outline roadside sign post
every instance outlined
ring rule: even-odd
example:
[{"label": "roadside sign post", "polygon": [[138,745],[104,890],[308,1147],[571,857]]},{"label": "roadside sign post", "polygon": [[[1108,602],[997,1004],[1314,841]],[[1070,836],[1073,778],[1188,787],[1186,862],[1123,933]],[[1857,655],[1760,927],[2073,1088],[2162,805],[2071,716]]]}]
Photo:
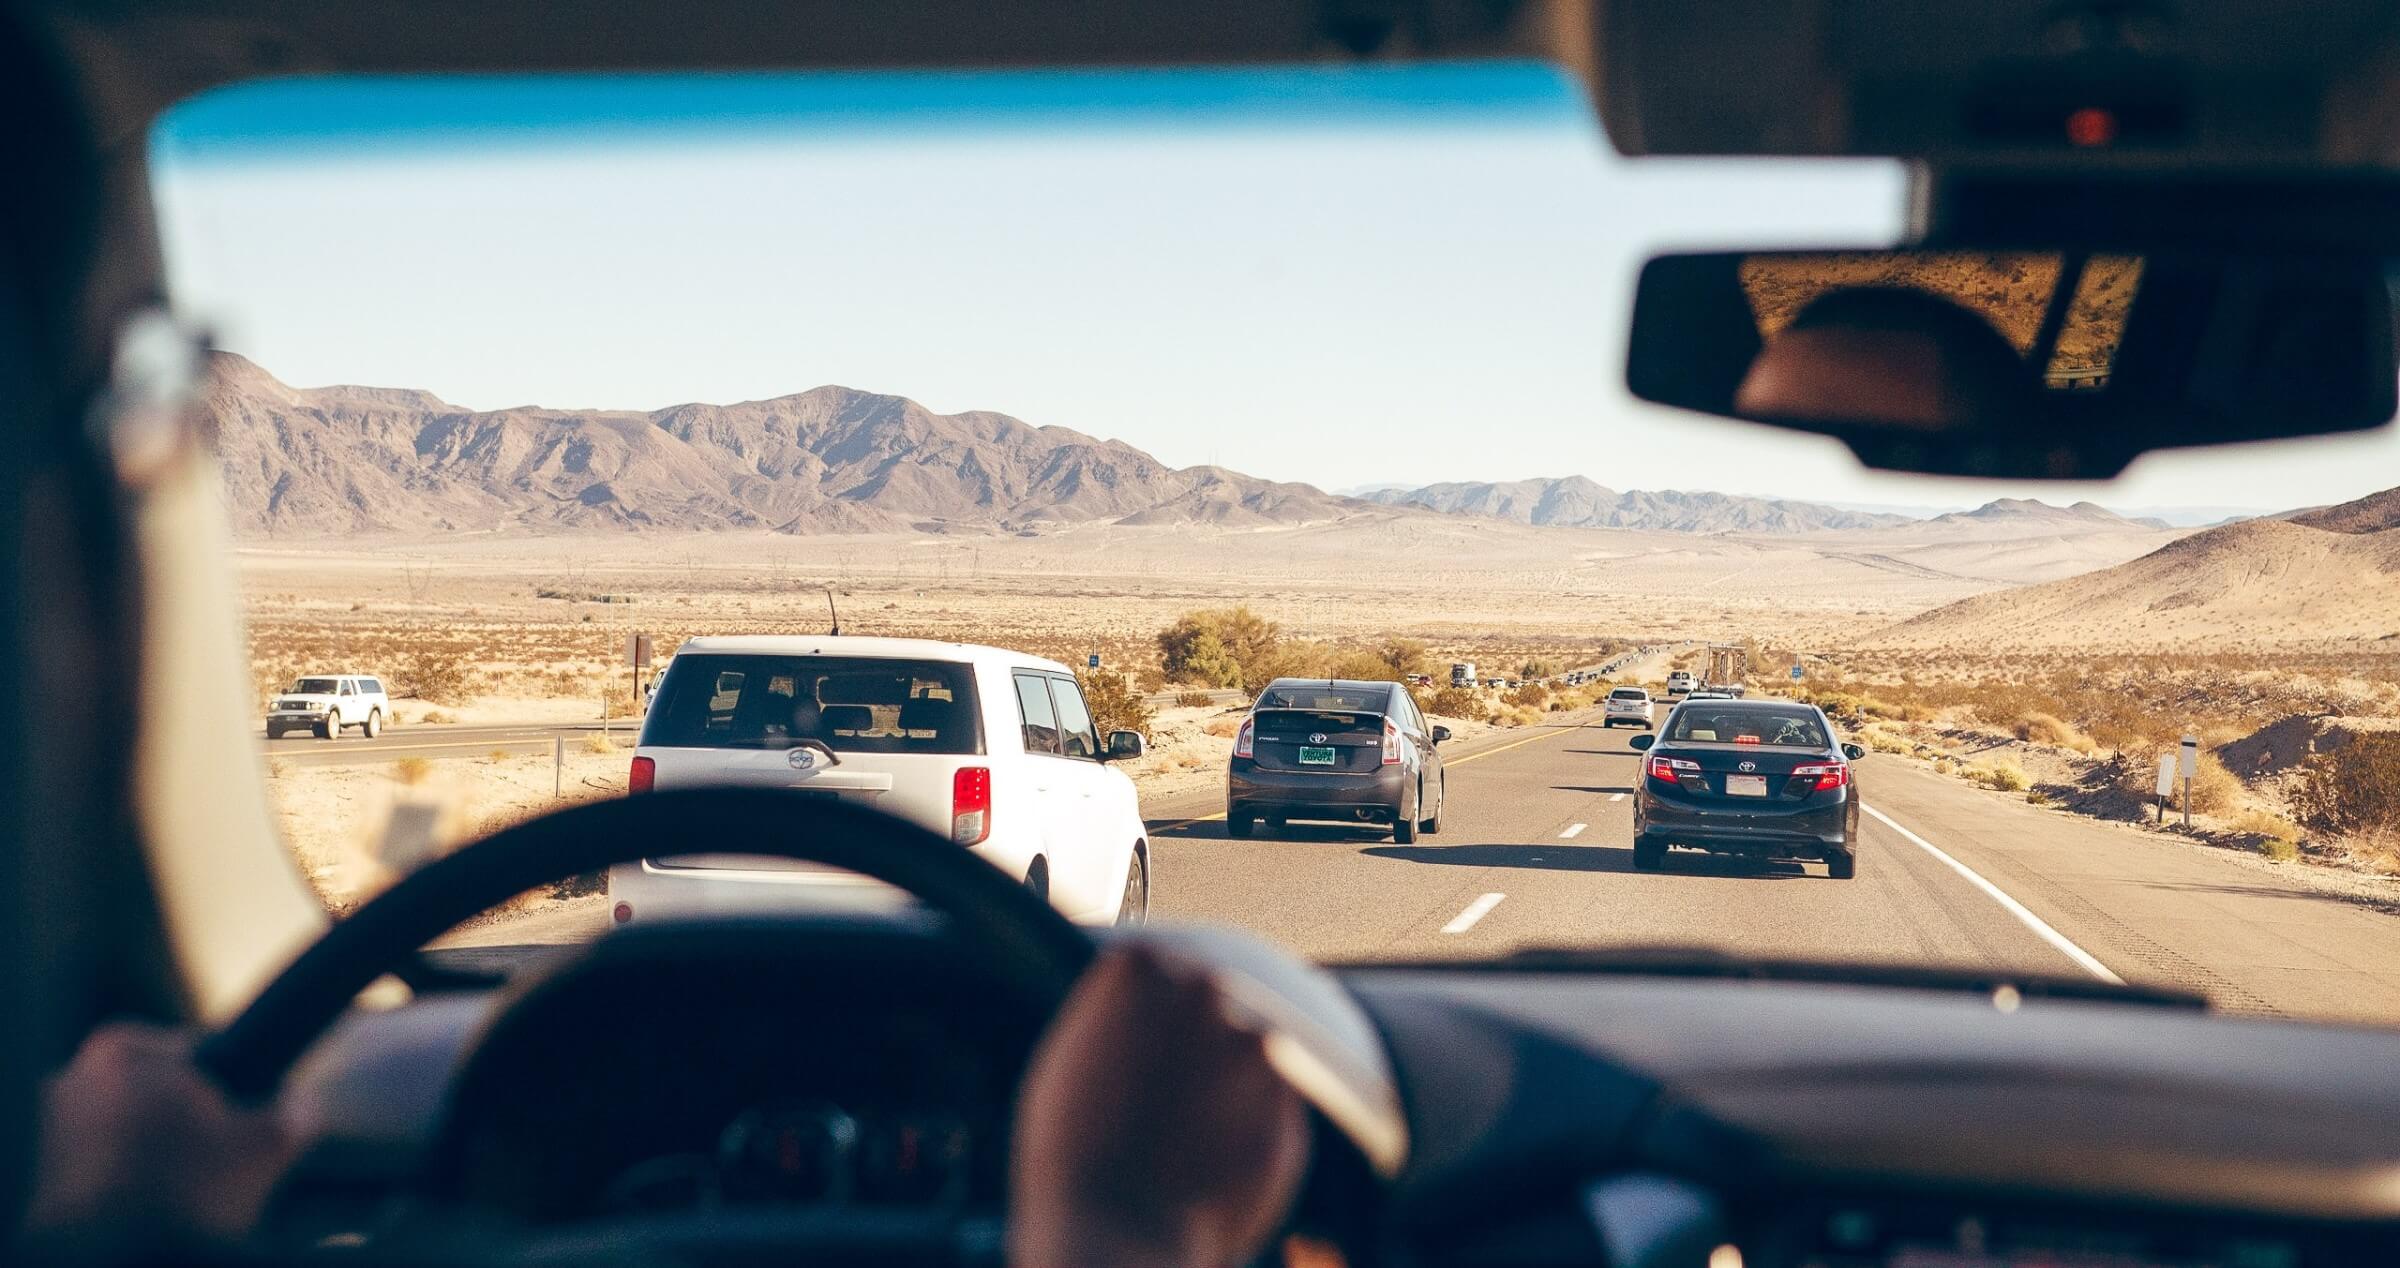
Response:
[{"label": "roadside sign post", "polygon": [[[641,692],[641,671],[652,663],[653,639],[649,633],[628,633],[625,646],[632,687],[628,705],[638,704]],[[604,722],[607,713],[604,709]]]},{"label": "roadside sign post", "polygon": [[554,734],[554,799],[563,796],[563,751],[564,745],[563,736]]},{"label": "roadside sign post", "polygon": [[2191,826],[2191,785],[2197,769],[2198,739],[2196,735],[2187,734],[2181,737],[2179,760],[2179,769],[2183,784],[2182,809],[2182,824],[2188,830]]},{"label": "roadside sign post", "polygon": [[2168,799],[2173,794],[2178,762],[2173,754],[2161,753],[2159,757],[2156,785],[2157,801],[2157,823],[2163,825],[2165,811]]}]

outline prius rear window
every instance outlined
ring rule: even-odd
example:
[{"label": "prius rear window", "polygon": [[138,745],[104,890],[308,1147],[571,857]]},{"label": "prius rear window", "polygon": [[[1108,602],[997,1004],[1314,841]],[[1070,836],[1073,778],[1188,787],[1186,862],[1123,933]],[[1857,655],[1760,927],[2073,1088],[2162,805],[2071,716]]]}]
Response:
[{"label": "prius rear window", "polygon": [[687,748],[786,749],[804,740],[815,740],[839,752],[969,754],[984,752],[971,668],[957,663],[892,659],[686,653],[677,657],[661,684],[642,732],[642,745]]}]

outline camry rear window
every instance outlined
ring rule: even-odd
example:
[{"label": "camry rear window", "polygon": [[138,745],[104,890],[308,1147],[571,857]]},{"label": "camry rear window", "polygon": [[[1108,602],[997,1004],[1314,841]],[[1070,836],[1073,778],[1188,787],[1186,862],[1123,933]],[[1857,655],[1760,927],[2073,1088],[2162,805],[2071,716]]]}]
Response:
[{"label": "camry rear window", "polygon": [[1829,742],[1816,715],[1803,710],[1723,709],[1692,708],[1688,705],[1674,714],[1667,739],[1680,741],[1770,745],[1774,746],[1824,748]]},{"label": "camry rear window", "polygon": [[643,746],[786,749],[804,740],[818,741],[838,752],[964,754],[983,752],[970,667],[938,661],[792,656],[690,654],[678,657],[662,681],[642,733]]},{"label": "camry rear window", "polygon": [[1261,709],[1315,709],[1383,711],[1387,708],[1391,695],[1389,687],[1344,687],[1303,685],[1297,686],[1270,687],[1258,698],[1257,707]]}]

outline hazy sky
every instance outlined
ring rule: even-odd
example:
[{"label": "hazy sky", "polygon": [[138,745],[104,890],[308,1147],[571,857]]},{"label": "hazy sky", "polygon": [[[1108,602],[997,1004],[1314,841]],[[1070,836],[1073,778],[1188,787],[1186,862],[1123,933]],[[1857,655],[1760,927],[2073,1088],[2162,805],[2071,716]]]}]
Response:
[{"label": "hazy sky", "polygon": [[1631,279],[1650,251],[1740,245],[1855,245],[1888,241],[1898,229],[1903,181],[1889,164],[1624,163],[1608,151],[1582,102],[1545,70],[1522,68],[1278,73],[771,77],[269,85],[203,99],[162,123],[154,159],[172,287],[180,307],[287,382],[422,386],[464,406],[649,406],[771,397],[829,382],[909,396],[941,412],[984,408],[1127,441],[1178,465],[1206,462],[1329,486],[1582,473],[1616,488],[1699,488],[1837,500],[1949,505],[2009,493],[2063,500],[2277,507],[2336,500],[2400,483],[2400,435],[2151,457],[2114,486],[2007,486],[1872,475],[1833,444],[1633,403],[1620,382]]}]

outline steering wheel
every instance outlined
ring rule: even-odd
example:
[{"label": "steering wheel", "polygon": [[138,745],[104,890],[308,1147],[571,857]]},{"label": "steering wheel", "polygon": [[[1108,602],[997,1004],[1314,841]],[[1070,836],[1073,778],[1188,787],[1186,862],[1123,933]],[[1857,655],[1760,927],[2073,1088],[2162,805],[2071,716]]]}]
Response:
[{"label": "steering wheel", "polygon": [[854,805],[772,789],[718,788],[661,792],[590,803],[512,826],[412,872],[340,922],[303,952],[230,1023],[200,1043],[195,1058],[232,1096],[256,1100],[273,1094],[301,1056],[340,1018],[360,992],[449,928],[537,886],[649,857],[701,851],[734,852],[834,866],[895,886],[944,916],[971,953],[1023,984],[1052,1013],[1095,955],[1094,942],[1040,898],[964,848],[917,826]]}]

